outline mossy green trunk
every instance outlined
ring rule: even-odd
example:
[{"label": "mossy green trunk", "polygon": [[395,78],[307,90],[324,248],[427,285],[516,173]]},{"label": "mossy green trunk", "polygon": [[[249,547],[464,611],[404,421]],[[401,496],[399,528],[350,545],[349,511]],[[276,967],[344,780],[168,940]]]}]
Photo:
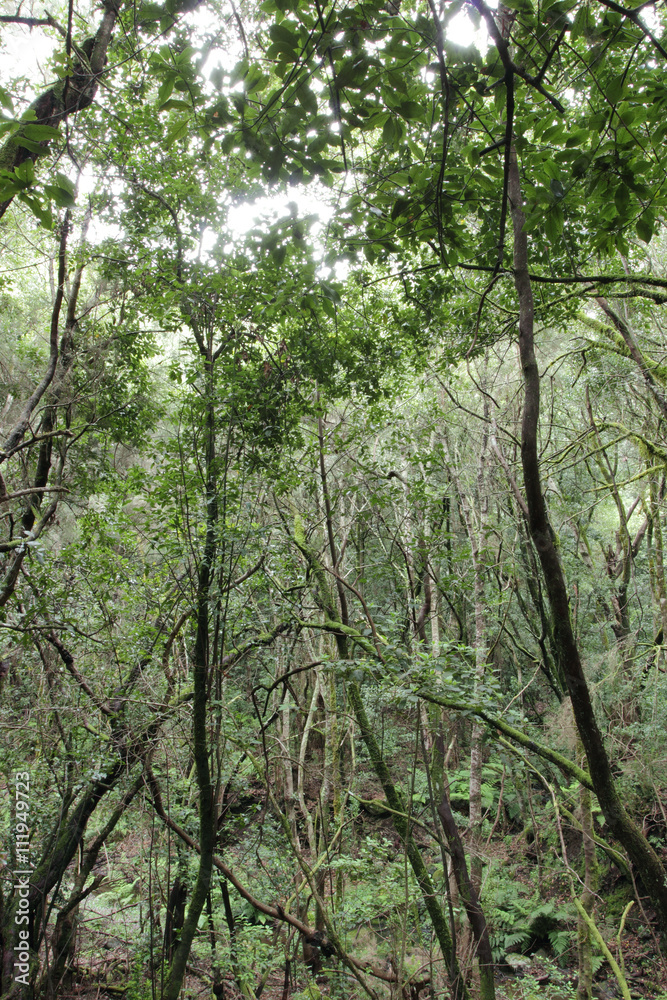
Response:
[{"label": "mossy green trunk", "polygon": [[203,554],[198,573],[197,602],[197,622],[193,661],[193,741],[195,766],[199,799],[199,842],[200,852],[198,872],[180,937],[173,956],[162,994],[162,1000],[177,1000],[180,993],[192,944],[211,885],[215,835],[215,811],[210,767],[206,724],[208,694],[209,654],[209,597],[216,552],[216,532],[218,516],[217,487],[215,472],[215,423],[212,363],[207,359],[208,397],[206,415],[206,512],[206,536]]},{"label": "mossy green trunk", "polygon": [[375,772],[382,786],[389,806],[393,811],[392,820],[396,830],[403,840],[407,856],[420,888],[437,939],[449,972],[453,1000],[468,1000],[468,992],[461,975],[445,915],[436,895],[435,889],[421,854],[412,836],[404,804],[394,784],[369,721],[358,684],[354,682],[348,684],[348,695]]},{"label": "mossy green trunk", "polygon": [[593,786],[608,827],[628,853],[656,912],[663,936],[663,947],[667,948],[667,873],[660,859],[640,830],[628,815],[619,796],[602,736],[595,716],[579,650],[572,626],[567,588],[544,498],[541,480],[538,441],[540,401],[540,377],[534,347],[534,309],[531,278],[529,274],[527,237],[523,230],[525,218],[522,208],[522,191],[516,151],[511,149],[508,195],[512,213],[514,236],[514,278],[519,301],[519,349],[524,381],[524,403],[521,440],[521,452],[530,534],[541,564],[554,624],[554,639],[570,697],[577,727],[586,755]]}]

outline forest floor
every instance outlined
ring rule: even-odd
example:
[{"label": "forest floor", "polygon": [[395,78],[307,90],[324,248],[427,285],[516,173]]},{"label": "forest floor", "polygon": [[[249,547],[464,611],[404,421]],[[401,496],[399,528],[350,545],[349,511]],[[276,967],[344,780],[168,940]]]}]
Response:
[{"label": "forest floor", "polygon": [[[569,880],[555,862],[549,867],[546,851],[537,866],[534,847],[520,835],[503,836],[486,845],[489,861],[485,903],[495,949],[504,946],[506,960],[497,962],[496,1000],[574,1000],[576,993],[576,922],[569,896]],[[104,882],[82,907],[74,974],[68,987],[60,991],[61,1000],[90,1000],[116,996],[120,1000],[153,1000],[161,994],[159,974],[150,982],[151,955],[156,969],[161,959],[165,902],[169,880],[175,878],[175,864],[169,873],[161,860],[154,864],[150,886],[146,881],[147,861],[151,853],[151,827],[137,825],[108,847]],[[286,937],[284,930],[268,924],[252,924],[252,913],[247,913],[239,946],[249,992],[242,993],[233,979],[223,933],[218,933],[217,953],[224,981],[224,1000],[241,1000],[255,995],[259,983],[262,1000],[360,1000],[364,993],[350,974],[334,968],[313,980],[303,962],[298,936]],[[655,935],[635,902],[625,921],[622,940],[622,960],[632,1000],[667,1000],[667,962],[660,959]],[[385,922],[366,919],[348,934],[347,947],[356,958],[389,969],[396,950],[396,927],[385,917]],[[615,956],[619,958],[616,940],[621,914],[632,898],[632,888],[614,871],[608,870],[603,878],[595,920]],[[203,919],[199,940],[193,951],[183,995],[186,1000],[212,997],[210,936]],[[434,969],[432,991],[427,984],[420,991],[392,988],[371,979],[381,1000],[447,1000],[449,993],[442,969]],[[362,821],[363,838],[395,849],[397,867],[402,856],[388,820],[365,816]],[[607,961],[598,955],[593,996],[596,1000],[612,1000],[623,995]],[[430,950],[414,944],[404,948],[405,973],[423,982],[429,977]],[[248,852],[243,859],[239,846],[239,875],[252,879]],[[287,989],[285,983],[285,950],[291,958]],[[465,932],[460,940],[462,961],[465,968]],[[235,862],[237,845],[229,850],[229,862]],[[471,1000],[477,996],[473,977],[471,981]],[[227,932],[223,921],[216,916],[220,931]],[[574,860],[577,844],[567,845]],[[368,907],[369,888],[363,902]]]}]

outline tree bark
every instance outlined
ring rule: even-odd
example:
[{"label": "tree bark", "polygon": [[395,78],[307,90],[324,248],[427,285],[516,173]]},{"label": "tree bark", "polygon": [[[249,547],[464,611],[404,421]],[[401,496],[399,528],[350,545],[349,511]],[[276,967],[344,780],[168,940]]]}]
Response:
[{"label": "tree bark", "polygon": [[443,829],[449,850],[458,894],[466,912],[475,942],[480,976],[480,1000],[495,1000],[494,963],[486,921],[479,899],[479,895],[469,873],[466,861],[464,846],[451,809],[445,772],[446,768],[443,736],[441,731],[435,740],[435,750],[432,770],[434,790],[438,798],[437,810]]},{"label": "tree bark", "polygon": [[[120,0],[104,0],[103,7],[104,12],[96,34],[83,42],[74,65],[72,75],[63,78],[37,98],[29,110],[35,114],[29,122],[7,140],[0,150],[0,168],[11,171],[29,159],[35,160],[49,152],[49,141],[33,142],[23,134],[32,125],[48,126],[55,129],[71,115],[75,114],[91,105],[97,92],[99,79],[104,69],[112,33],[120,11]],[[13,200],[13,196],[0,203],[0,219]]]},{"label": "tree bark", "polygon": [[448,970],[452,992],[452,1000],[468,1000],[469,995],[459,969],[445,915],[435,893],[435,889],[420,852],[412,836],[404,804],[394,784],[368,718],[359,687],[354,681],[348,684],[348,695],[375,772],[382,786],[389,806],[392,811],[392,820],[396,830],[403,840],[407,856],[418,883]]},{"label": "tree bark", "polygon": [[214,377],[212,356],[210,348],[205,361],[207,383],[205,464],[206,536],[197,580],[197,621],[193,660],[193,743],[199,802],[199,868],[181,934],[175,949],[162,994],[162,1000],[178,1000],[186,970],[187,962],[200,917],[211,887],[216,824],[216,813],[210,768],[207,732],[207,708],[209,685],[209,595],[214,576],[218,506],[216,473]]},{"label": "tree bark", "polygon": [[608,827],[629,854],[656,911],[663,937],[663,944],[667,949],[667,874],[658,856],[624,808],[615,785],[610,763],[594,712],[579,650],[572,627],[567,589],[543,494],[539,465],[538,432],[540,404],[540,378],[534,347],[534,311],[532,286],[528,270],[528,243],[524,228],[521,182],[515,148],[511,152],[508,191],[514,234],[514,275],[519,304],[519,346],[525,393],[521,435],[521,453],[530,532],[541,564],[554,624],[554,638],[595,791]]}]

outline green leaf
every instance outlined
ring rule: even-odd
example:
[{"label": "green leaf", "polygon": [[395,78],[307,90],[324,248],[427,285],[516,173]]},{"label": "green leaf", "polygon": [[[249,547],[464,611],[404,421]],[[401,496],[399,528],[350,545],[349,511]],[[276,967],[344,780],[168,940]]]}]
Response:
[{"label": "green leaf", "polygon": [[398,113],[407,120],[425,120],[425,110],[424,106],[412,100],[409,100],[399,105],[397,109]]},{"label": "green leaf", "polygon": [[209,77],[210,81],[213,85],[218,91],[222,90],[223,83],[224,79],[224,72],[222,68],[218,66],[214,68],[211,72]]},{"label": "green leaf", "polygon": [[40,155],[44,154],[45,150],[44,148],[36,142],[30,140],[21,135],[17,135],[14,139],[17,145],[28,150],[29,151]]},{"label": "green leaf", "polygon": [[401,131],[400,126],[391,113],[383,125],[383,142],[389,146],[391,146],[400,137]]},{"label": "green leaf", "polygon": [[562,209],[560,205],[556,204],[549,209],[544,218],[544,228],[547,236],[552,243],[556,243],[559,239],[562,233],[564,218]]},{"label": "green leaf", "polygon": [[654,233],[654,218],[653,214],[650,210],[646,210],[639,218],[636,223],[636,231],[638,236],[644,243],[648,244],[651,240]]},{"label": "green leaf", "polygon": [[74,204],[74,200],[71,196],[56,185],[45,185],[44,190],[47,195],[60,207],[70,207]]},{"label": "green leaf", "polygon": [[186,136],[188,132],[190,123],[190,117],[176,120],[168,130],[165,137],[165,144],[169,146]]},{"label": "green leaf", "polygon": [[253,72],[256,67],[253,68],[244,81],[244,86],[246,93],[250,93],[264,87],[268,83],[269,79],[268,75],[258,72]]},{"label": "green leaf", "polygon": [[192,104],[188,101],[177,99],[170,99],[160,107],[159,111],[178,110],[185,110],[192,111]]},{"label": "green leaf", "polygon": [[297,58],[296,50],[284,42],[274,42],[268,49],[266,53],[267,57],[272,60],[285,60],[289,62],[296,62]]},{"label": "green leaf", "polygon": [[58,187],[66,192],[74,199],[75,194],[75,185],[67,176],[60,172],[57,172],[56,177]]},{"label": "green leaf", "polygon": [[234,66],[230,74],[229,82],[231,86],[243,79],[244,79],[248,71],[249,65],[247,59],[242,59]]},{"label": "green leaf", "polygon": [[28,194],[24,191],[20,191],[18,197],[21,201],[29,206],[33,213],[38,219],[43,227],[49,230],[53,228],[53,218],[50,210],[47,206],[46,209],[37,198]]},{"label": "green leaf", "polygon": [[70,207],[75,204],[75,187],[72,181],[59,171],[56,176],[56,182],[51,184],[45,185],[44,189],[48,196],[60,207]]},{"label": "green leaf", "polygon": [[287,45],[292,48],[298,47],[300,43],[298,33],[288,26],[286,22],[272,25],[269,30],[269,34],[273,42],[282,43]]},{"label": "green leaf", "polygon": [[35,176],[34,164],[31,159],[27,159],[15,169],[15,173],[18,178],[28,184],[33,183]]},{"label": "green leaf", "polygon": [[581,154],[573,163],[571,169],[572,174],[575,178],[583,176],[587,171],[590,165],[591,157],[586,154]]},{"label": "green leaf", "polygon": [[335,318],[336,314],[336,308],[334,302],[329,299],[325,297],[321,301],[322,306],[325,313],[332,318]]},{"label": "green leaf", "polygon": [[296,90],[296,98],[305,111],[312,114],[316,114],[318,109],[318,104],[316,95],[307,85],[303,84]]},{"label": "green leaf", "polygon": [[307,151],[310,156],[315,156],[321,152],[328,145],[328,137],[325,135],[318,135],[308,143]]},{"label": "green leaf", "polygon": [[138,10],[138,19],[140,23],[146,23],[158,21],[165,14],[165,10],[161,5],[154,3],[143,3]]},{"label": "green leaf", "polygon": [[409,199],[403,198],[398,198],[393,207],[391,214],[391,219],[394,220],[405,213],[411,203],[410,203]]},{"label": "green leaf", "polygon": [[608,101],[612,104],[617,104],[624,92],[625,86],[624,79],[620,76],[619,76],[612,79],[605,89],[605,95]]},{"label": "green leaf", "polygon": [[339,88],[359,88],[367,80],[370,63],[366,57],[356,57],[342,62],[336,73],[336,81]]},{"label": "green leaf", "polygon": [[591,134],[587,129],[576,129],[568,134],[565,144],[568,148],[577,146],[582,147],[586,145],[590,140]]},{"label": "green leaf", "polygon": [[22,127],[21,133],[29,139],[39,141],[49,140],[59,135],[59,129],[50,126],[37,124],[29,124]]},{"label": "green leaf", "polygon": [[0,203],[13,198],[21,189],[18,184],[13,184],[4,179],[0,183]]},{"label": "green leaf", "polygon": [[284,245],[278,245],[280,246],[275,246],[270,249],[270,254],[275,263],[279,266],[281,266],[285,260],[287,249]]},{"label": "green leaf", "polygon": [[340,289],[333,284],[323,281],[320,286],[323,297],[335,303],[340,303],[341,299]]},{"label": "green leaf", "polygon": [[173,90],[176,77],[172,75],[166,78],[161,85],[158,92],[157,103],[161,108],[168,99]]},{"label": "green leaf", "polygon": [[475,146],[469,145],[462,148],[462,153],[470,166],[475,167],[480,163],[480,156],[479,149]]},{"label": "green leaf", "polygon": [[4,87],[0,86],[0,105],[13,114],[14,110],[12,99],[8,91]]},{"label": "green leaf", "polygon": [[621,182],[617,187],[614,194],[614,202],[617,210],[620,215],[626,214],[630,200],[630,190],[626,183]]},{"label": "green leaf", "polygon": [[550,189],[553,195],[556,200],[560,200],[565,197],[565,190],[560,180],[556,178],[551,180],[550,185]]}]

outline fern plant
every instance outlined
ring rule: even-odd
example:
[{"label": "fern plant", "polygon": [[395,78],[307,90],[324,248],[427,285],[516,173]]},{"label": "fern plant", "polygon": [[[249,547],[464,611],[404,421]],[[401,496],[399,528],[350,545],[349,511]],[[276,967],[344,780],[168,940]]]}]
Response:
[{"label": "fern plant", "polygon": [[529,895],[522,891],[522,887],[516,883],[498,877],[492,881],[491,889],[486,894],[485,903],[490,931],[490,941],[495,962],[502,961],[510,952],[524,954],[548,941],[556,957],[561,955],[571,946],[571,932],[569,926],[571,915],[568,910],[549,900],[542,902],[536,891]]}]

